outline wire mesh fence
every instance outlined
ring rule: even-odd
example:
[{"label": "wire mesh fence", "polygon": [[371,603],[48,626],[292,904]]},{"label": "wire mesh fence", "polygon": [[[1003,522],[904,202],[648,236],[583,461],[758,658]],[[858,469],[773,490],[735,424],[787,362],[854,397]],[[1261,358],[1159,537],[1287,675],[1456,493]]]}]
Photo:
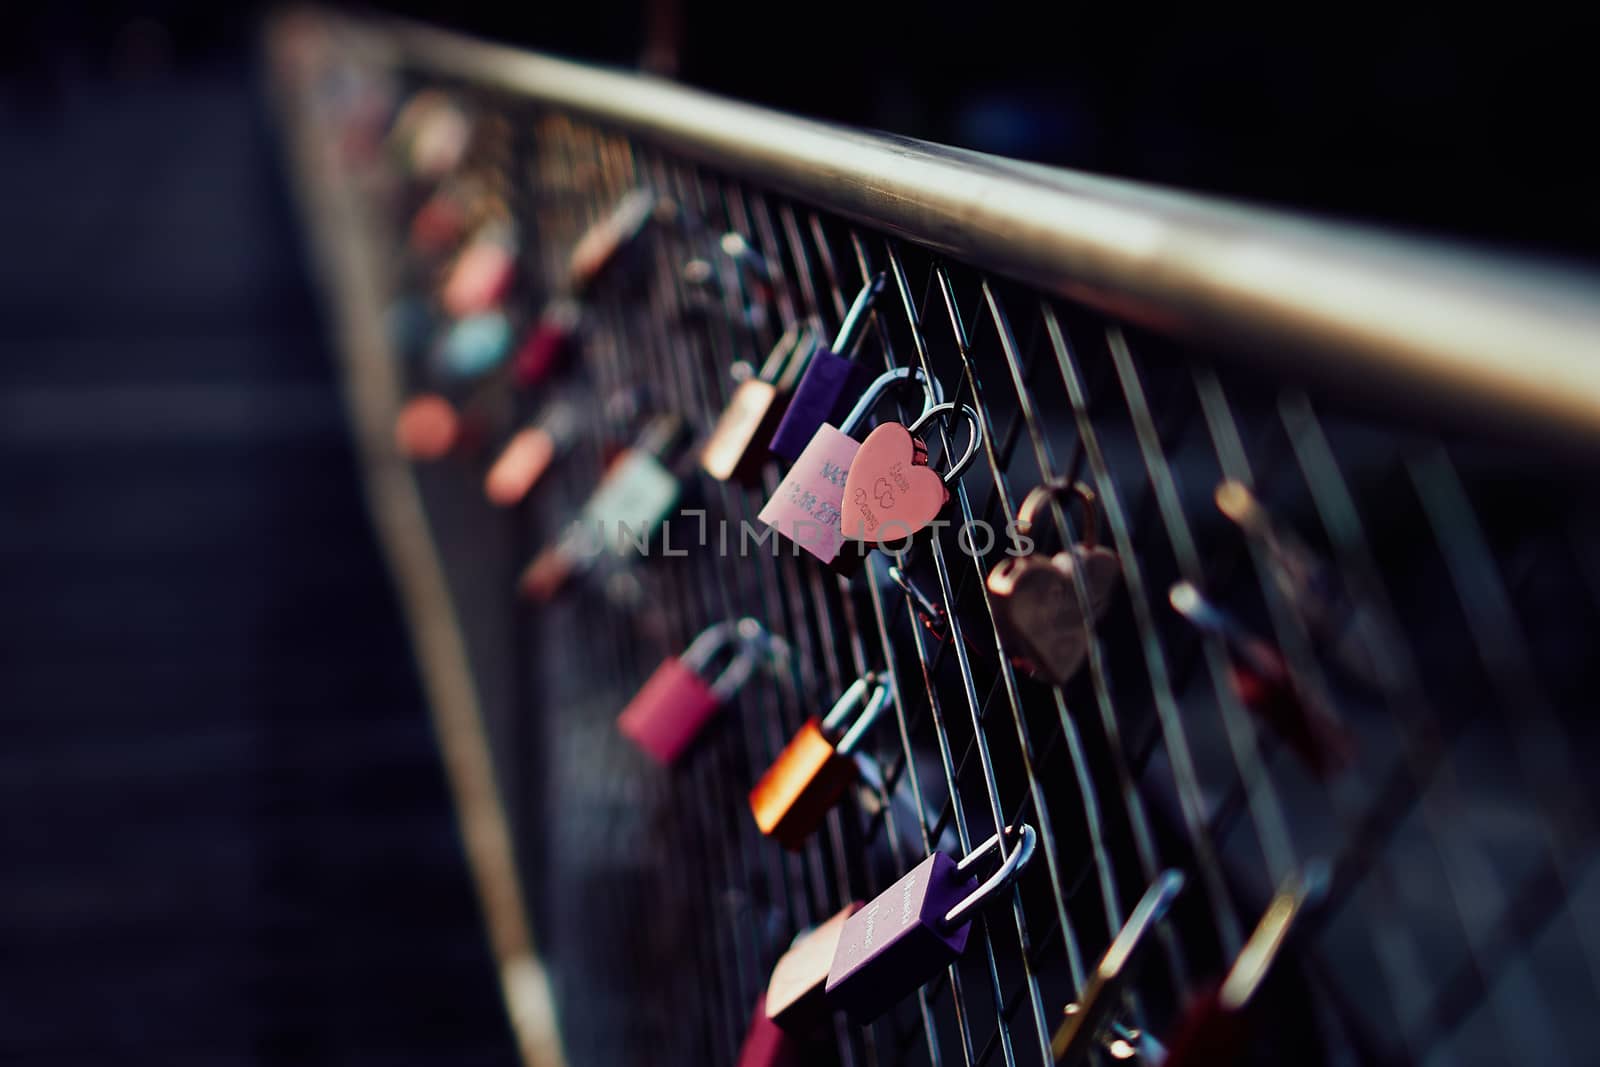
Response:
[{"label": "wire mesh fence", "polygon": [[[735,1063],[774,964],[796,934],[880,893],[935,850],[960,857],[1006,826],[1032,825],[1040,847],[1013,885],[980,914],[961,958],[869,1026],[836,1017],[812,1058],[852,1064],[1053,1062],[1052,1039],[1144,893],[1172,868],[1188,878],[1087,1055],[1152,1061],[1239,956],[1285,883],[1326,871],[1252,1004],[1244,1063],[1599,1063],[1589,1047],[1600,966],[1600,892],[1593,861],[1595,640],[1600,593],[1594,457],[1439,425],[1429,396],[1393,397],[1263,370],[1226,348],[1182,343],[980,270],[606,126],[524,97],[401,65],[393,97],[441,89],[472,121],[465,171],[487,191],[494,223],[514,232],[520,271],[501,305],[516,330],[531,329],[569,283],[573,248],[637,189],[657,203],[640,235],[585,291],[570,365],[534,389],[517,391],[499,371],[463,382],[439,366],[438,264],[408,250],[408,230],[436,184],[392,175],[364,200],[394,300],[429,308],[401,371],[412,390],[442,389],[484,414],[484,441],[418,473],[445,552],[476,553],[495,578],[458,593],[467,628],[505,643],[517,666],[512,711],[487,726],[570,1062]],[[781,483],[777,460],[747,489],[703,474],[697,451],[735,391],[793,327],[833,334],[862,285],[886,278],[856,359],[875,371],[914,367],[977,415],[979,454],[952,486],[942,525],[844,578],[778,539],[754,545],[743,532]],[[623,444],[660,412],[684,420],[683,446],[662,452],[682,496],[645,551],[608,557],[532,608],[515,592],[524,564],[561,537]],[[680,653],[708,625],[745,616],[759,620],[789,651],[780,669],[757,671],[673,769],[659,768],[619,735],[615,718],[664,657]],[[806,721],[873,671],[893,679],[891,708],[857,748],[860,780],[798,853],[778,848],[750,818],[748,791]],[[1082,486],[1047,498],[1031,531],[1036,559],[1099,548],[1116,562],[1103,611],[1072,585],[1083,656],[1059,686],[1017,650],[1041,639],[990,579],[1015,548],[1004,533],[1036,486]],[[476,499],[483,473],[506,438],[556,397],[579,413],[571,447],[513,512],[495,512]],[[968,431],[942,422],[928,443],[941,470]],[[394,171],[394,156],[379,154],[351,170]],[[917,415],[901,394],[879,417]]]}]

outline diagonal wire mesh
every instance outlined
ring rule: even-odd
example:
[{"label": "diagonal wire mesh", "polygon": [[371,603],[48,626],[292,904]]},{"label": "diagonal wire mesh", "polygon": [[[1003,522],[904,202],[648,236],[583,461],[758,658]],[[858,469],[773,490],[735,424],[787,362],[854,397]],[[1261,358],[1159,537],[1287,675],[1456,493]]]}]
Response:
[{"label": "diagonal wire mesh", "polygon": [[[712,481],[679,456],[685,501],[643,560],[604,572],[533,613],[513,602],[510,575],[576,513],[616,447],[603,431],[585,436],[511,520],[515,547],[503,601],[485,606],[525,660],[515,717],[492,731],[571,1062],[733,1063],[773,964],[795,933],[881,891],[935,848],[960,855],[1007,824],[1035,825],[1042,848],[1012,889],[983,913],[961,960],[873,1025],[834,1024],[826,1054],[845,1064],[1048,1063],[1052,1033],[1139,897],[1165,867],[1192,875],[1121,1007],[1127,1025],[1164,1035],[1208,980],[1227,970],[1279,883],[1314,860],[1330,860],[1333,884],[1278,965],[1250,1054],[1264,1064],[1586,1062],[1600,977],[1600,885],[1594,866],[1593,700],[1600,593],[1594,461],[1538,446],[1441,432],[1421,413],[1255,370],[1225,349],[1182,344],[967,265],[539,102],[410,70],[408,87],[445,87],[506,137],[482,165],[496,175],[527,252],[511,305],[530,318],[561,282],[569,249],[630,190],[648,187],[677,207],[588,298],[579,365],[559,387],[600,428],[621,396],[647,411],[676,411],[703,437],[730,398],[736,366],[758,366],[786,328],[810,319],[833,331],[860,285],[881,271],[889,280],[859,359],[881,369],[916,366],[979,416],[979,457],[953,486],[944,526],[914,540],[895,579],[882,552],[852,581],[786,549],[741,551],[740,532],[779,485],[774,464],[755,490]],[[1087,610],[1087,661],[1067,684],[1052,688],[1009,659],[987,575],[1007,554],[966,524],[1003,529],[1032,488],[1060,478],[1092,488],[1099,539],[1120,561],[1120,590],[1101,618]],[[675,771],[653,769],[614,732],[613,717],[659,662],[712,622],[749,615],[789,642],[793,672],[757,674]],[[893,716],[867,736],[861,785],[797,855],[764,841],[746,811],[747,789],[804,721],[869,670],[894,678]],[[1168,602],[1176,582],[1187,582],[1277,650],[1303,701],[1332,712],[1353,756],[1329,774],[1252,704],[1228,641],[1190,625]],[[1330,638],[1285,586],[1271,543],[1227,520],[1214,495],[1224,480],[1249,490],[1321,562],[1322,595],[1353,606],[1353,622]],[[1055,500],[1034,533],[1044,553],[1085,539],[1084,514]],[[739,233],[769,265],[769,296],[715,254],[726,232]],[[424,476],[436,506],[451,499],[441,483],[477,479],[483,460]],[[380,239],[394,248],[413,204],[403,198],[378,211]],[[715,261],[720,281],[708,289],[683,269],[692,258]],[[530,418],[544,397],[517,396],[518,418]]]}]

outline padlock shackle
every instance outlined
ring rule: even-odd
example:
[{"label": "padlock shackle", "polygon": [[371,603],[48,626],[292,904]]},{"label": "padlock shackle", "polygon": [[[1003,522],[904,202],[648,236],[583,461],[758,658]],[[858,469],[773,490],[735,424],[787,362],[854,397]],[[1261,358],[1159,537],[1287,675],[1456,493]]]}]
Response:
[{"label": "padlock shackle", "polygon": [[752,617],[723,620],[707,627],[694,638],[678,660],[698,676],[719,653],[733,647],[733,658],[714,681],[707,683],[713,694],[721,701],[727,700],[749,679],[757,665],[756,645],[769,652],[774,640],[761,623]]},{"label": "padlock shackle", "polygon": [[1019,509],[1014,530],[1023,537],[1031,534],[1039,512],[1056,496],[1068,496],[1079,505],[1079,523],[1081,543],[1085,550],[1093,550],[1098,542],[1098,520],[1097,497],[1092,489],[1080,481],[1069,482],[1065,479],[1055,479],[1030,490]]},{"label": "padlock shackle", "polygon": [[[884,673],[870,672],[851,683],[820,723],[820,729],[824,736],[831,740],[836,736],[835,751],[840,755],[849,755],[893,698],[892,678]],[[860,712],[846,730],[844,724],[858,708]]]},{"label": "padlock shackle", "polygon": [[979,416],[971,406],[952,403],[937,402],[934,406],[925,409],[907,429],[913,436],[935,417],[952,412],[960,415],[969,421],[971,432],[967,448],[942,477],[946,486],[952,484],[974,460],[982,440],[982,426]]},{"label": "padlock shackle", "polygon": [[803,320],[797,320],[788,326],[780,336],[759,369],[756,376],[758,380],[775,384],[788,363],[807,327]]},{"label": "padlock shackle", "polygon": [[906,381],[914,380],[922,383],[924,390],[924,413],[936,407],[942,399],[942,391],[937,380],[930,380],[918,367],[903,367],[886,371],[871,382],[837,428],[846,435],[852,434],[889,389]]},{"label": "padlock shackle", "polygon": [[833,342],[831,349],[838,356],[848,359],[859,342],[865,325],[876,301],[886,285],[886,273],[879,272],[866,282],[855,298],[841,323],[840,329]]},{"label": "padlock shackle", "polygon": [[975,849],[958,863],[956,873],[963,876],[979,862],[1001,847],[1005,838],[1015,833],[1020,834],[1020,840],[993,874],[944,915],[942,922],[947,929],[952,929],[970,921],[973,915],[997,892],[1009,884],[1029,862],[1036,846],[1036,833],[1030,825],[1022,824],[1019,828],[1005,827]]}]

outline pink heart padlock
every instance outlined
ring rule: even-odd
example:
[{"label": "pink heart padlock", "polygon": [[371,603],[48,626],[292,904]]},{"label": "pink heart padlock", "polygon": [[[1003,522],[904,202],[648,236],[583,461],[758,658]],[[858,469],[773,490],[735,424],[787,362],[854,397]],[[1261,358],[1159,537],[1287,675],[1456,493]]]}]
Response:
[{"label": "pink heart padlock", "polygon": [[[945,403],[930,408],[909,426],[885,422],[871,432],[855,454],[846,476],[839,529],[848,538],[872,545],[908,538],[934,521],[949,498],[948,486],[975,457],[981,438],[981,424],[975,411],[964,405]],[[916,434],[935,417],[955,411],[970,420],[973,432],[967,449],[943,476],[927,466],[927,445]]]}]

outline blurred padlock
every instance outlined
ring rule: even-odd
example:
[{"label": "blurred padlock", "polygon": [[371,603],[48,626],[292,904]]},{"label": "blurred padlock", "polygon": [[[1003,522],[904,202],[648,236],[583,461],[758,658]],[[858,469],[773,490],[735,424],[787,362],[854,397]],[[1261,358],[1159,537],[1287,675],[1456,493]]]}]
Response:
[{"label": "blurred padlock", "polygon": [[737,1067],[799,1067],[801,1060],[799,1047],[793,1038],[769,1019],[765,997],[758,997],[737,1061]]},{"label": "blurred padlock", "polygon": [[815,351],[795,389],[794,394],[772,437],[771,450],[775,455],[796,462],[821,427],[836,420],[840,411],[861,396],[874,381],[869,369],[851,359],[860,342],[874,305],[885,284],[885,276],[879,272],[861,289],[845,317],[831,347]]},{"label": "blurred padlock", "polygon": [[[958,862],[941,852],[935,852],[847,920],[829,971],[825,994],[831,1006],[845,1011],[858,1023],[871,1022],[959,957],[965,949],[974,915],[1016,877],[1032,856],[1037,836],[1030,825],[1005,828]],[[975,872],[979,865],[1005,848],[1010,839],[1016,840],[993,875],[980,885]]]},{"label": "blurred padlock", "polygon": [[798,851],[858,775],[852,753],[893,697],[892,682],[888,675],[869,674],[853,682],[824,718],[810,717],[750,792],[749,803],[760,831],[792,851]]},{"label": "blurred padlock", "polygon": [[389,144],[409,174],[422,181],[435,181],[454,171],[463,159],[472,140],[473,121],[453,98],[438,90],[426,89],[412,95],[398,112],[389,134]]},{"label": "blurred padlock", "polygon": [[1182,580],[1169,589],[1170,606],[1203,633],[1222,641],[1228,655],[1230,679],[1241,703],[1287,745],[1315,775],[1326,780],[1349,766],[1355,754],[1354,738],[1334,714],[1303,691],[1276,647],[1250,633],[1241,623],[1204,597],[1193,584]]},{"label": "blurred padlock", "polygon": [[1131,913],[1090,977],[1081,995],[1065,1009],[1066,1019],[1052,1038],[1052,1053],[1057,1064],[1081,1064],[1087,1061],[1092,1051],[1111,1041],[1128,1042],[1128,1035],[1113,1032],[1113,1018],[1122,1008],[1122,991],[1132,977],[1153,939],[1156,928],[1184,887],[1186,879],[1180,871],[1169,869],[1158,875]]},{"label": "blurred padlock", "polygon": [[1208,987],[1193,999],[1168,1040],[1166,1067],[1222,1067],[1239,1062],[1248,1048],[1249,1024],[1246,1012],[1305,912],[1320,902],[1328,884],[1327,866],[1319,862],[1289,877],[1275,895],[1223,981]]},{"label": "blurred padlock", "polygon": [[534,600],[547,600],[561,588],[574,572],[588,567],[602,551],[624,556],[631,545],[639,552],[678,505],[682,484],[672,466],[686,444],[686,426],[678,415],[668,413],[654,416],[646,423],[634,445],[613,459],[574,523],[557,543],[542,551],[524,571],[519,580],[519,590]]},{"label": "blurred padlock", "polygon": [[[681,655],[665,659],[619,715],[618,730],[660,765],[672,765],[729,698],[748,680],[757,665],[765,632],[758,621],[748,618],[719,622],[702,631]],[[725,654],[729,661],[715,679],[708,682],[703,675],[712,662]]]},{"label": "blurred padlock", "polygon": [[797,323],[787,330],[770,353],[757,375],[739,382],[701,452],[701,468],[718,481],[734,481],[748,485],[756,484],[769,455],[768,448],[773,430],[786,409],[795,377],[803,371],[815,351],[815,335],[809,324]]},{"label": "blurred padlock", "polygon": [[572,404],[565,401],[556,401],[547,406],[536,418],[513,434],[485,475],[484,488],[486,499],[499,507],[509,507],[522,501],[549,469],[552,463],[564,453],[576,439],[580,423],[578,413]]},{"label": "blurred padlock", "polygon": [[571,298],[557,298],[547,304],[532,328],[519,346],[512,361],[511,374],[513,384],[520,389],[534,389],[556,371],[572,348],[582,321],[582,306]]},{"label": "blurred padlock", "polygon": [[454,323],[445,333],[440,343],[436,358],[440,370],[446,378],[467,382],[482,378],[503,364],[510,350],[513,333],[511,325],[505,314],[498,311],[488,311],[470,315]]},{"label": "blurred padlock", "polygon": [[1344,594],[1342,585],[1330,566],[1314,552],[1288,527],[1275,519],[1242,481],[1224,480],[1213,493],[1217,508],[1259,545],[1272,580],[1290,607],[1295,611],[1317,648],[1344,669],[1349,676],[1369,685],[1382,685],[1382,677],[1370,651],[1373,620],[1365,607]]},{"label": "blurred padlock", "polygon": [[829,969],[846,922],[862,907],[861,901],[852,901],[828,920],[798,936],[773,968],[765,996],[766,1013],[772,1022],[788,1033],[803,1036],[815,1031],[828,1016],[825,990]]},{"label": "blurred padlock", "polygon": [[586,229],[572,249],[568,259],[566,287],[570,295],[579,296],[589,289],[599,277],[644,231],[661,206],[661,199],[649,188],[638,188],[624,195],[608,214]]},{"label": "blurred padlock", "polygon": [[504,223],[492,223],[483,227],[459,251],[447,270],[440,290],[440,305],[449,316],[459,318],[493,310],[499,306],[509,292],[515,276],[517,257],[517,243],[510,226]]}]

